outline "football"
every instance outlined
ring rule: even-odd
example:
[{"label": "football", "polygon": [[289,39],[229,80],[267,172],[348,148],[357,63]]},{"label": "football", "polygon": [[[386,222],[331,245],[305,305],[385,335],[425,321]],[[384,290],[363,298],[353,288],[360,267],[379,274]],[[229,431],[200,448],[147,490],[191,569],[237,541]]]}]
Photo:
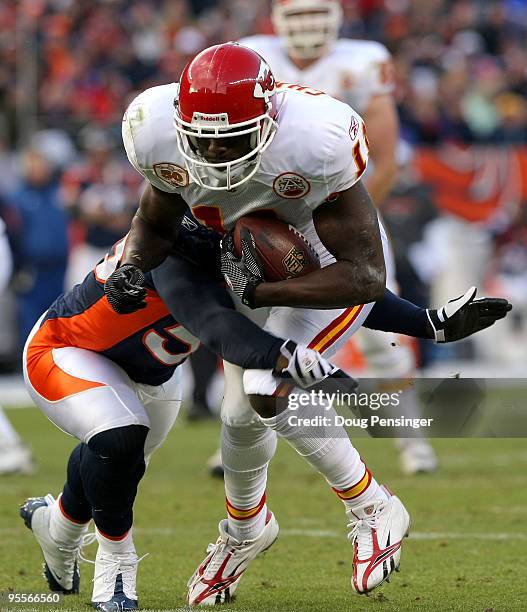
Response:
[{"label": "football", "polygon": [[238,220],[234,229],[234,244],[236,253],[239,257],[241,253],[241,231],[244,227],[249,230],[254,238],[258,255],[264,271],[264,277],[267,282],[273,282],[302,276],[320,268],[320,263],[317,253],[307,239],[294,227],[277,219],[262,215],[248,215]]}]

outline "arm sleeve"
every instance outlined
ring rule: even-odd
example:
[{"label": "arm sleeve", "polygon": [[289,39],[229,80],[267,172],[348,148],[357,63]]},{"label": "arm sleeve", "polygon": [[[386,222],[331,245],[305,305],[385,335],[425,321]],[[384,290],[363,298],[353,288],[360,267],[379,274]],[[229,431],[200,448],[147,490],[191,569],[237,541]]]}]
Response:
[{"label": "arm sleeve", "polygon": [[226,360],[246,369],[262,369],[269,370],[275,367],[284,340],[273,336],[263,330],[235,309],[229,293],[206,273],[191,263],[177,256],[171,256],[151,273],[156,290],[167,306],[174,318],[211,350]]},{"label": "arm sleeve", "polygon": [[364,69],[362,85],[364,87],[368,97],[368,102],[373,96],[392,94],[395,88],[394,70],[391,56],[385,46],[376,42],[370,42],[370,57],[364,63]]},{"label": "arm sleeve", "polygon": [[172,255],[180,257],[188,261],[202,271],[207,273],[211,279],[215,279],[218,283],[223,283],[223,277],[220,271],[221,244],[221,236],[216,232],[200,224],[188,208],[183,217],[177,238],[173,246]]},{"label": "arm sleeve", "polygon": [[366,328],[389,332],[401,333],[408,336],[429,339],[428,324],[426,309],[418,307],[412,303],[397,296],[386,288],[383,299],[377,301],[363,324]]},{"label": "arm sleeve", "polygon": [[156,107],[156,97],[160,95],[154,91],[163,88],[157,87],[145,91],[134,99],[125,112],[122,122],[122,137],[125,150],[130,163],[138,173],[159,190],[169,193],[181,193],[182,187],[188,184],[188,177],[185,169],[171,162],[154,163],[157,147],[163,148],[167,136],[165,126],[167,118],[163,115],[159,115],[159,111]]},{"label": "arm sleeve", "polygon": [[340,130],[339,136],[334,143],[332,154],[326,161],[325,168],[325,178],[328,196],[347,190],[360,180],[366,169],[369,157],[369,150],[365,124],[361,117],[348,106],[349,113],[346,119],[346,128]]}]

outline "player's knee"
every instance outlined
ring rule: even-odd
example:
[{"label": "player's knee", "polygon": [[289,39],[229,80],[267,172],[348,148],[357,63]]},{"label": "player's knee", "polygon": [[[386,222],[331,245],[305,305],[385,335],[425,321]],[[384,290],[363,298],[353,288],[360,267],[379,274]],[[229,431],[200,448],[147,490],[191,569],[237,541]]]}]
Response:
[{"label": "player's knee", "polygon": [[133,465],[144,458],[144,447],[149,428],[143,425],[131,425],[123,427],[115,428],[98,433],[89,440],[88,446],[92,452],[100,458],[121,463],[127,463]]},{"label": "player's knee", "polygon": [[221,420],[224,425],[241,428],[249,426],[256,421],[258,421],[258,416],[253,409],[248,397],[243,393],[243,389],[239,388],[231,389],[227,383],[221,410]]},{"label": "player's knee", "polygon": [[225,469],[234,472],[256,470],[264,468],[272,458],[276,450],[277,437],[275,432],[258,421],[244,427],[235,427],[223,424],[222,429],[222,442],[221,446],[222,460]]}]

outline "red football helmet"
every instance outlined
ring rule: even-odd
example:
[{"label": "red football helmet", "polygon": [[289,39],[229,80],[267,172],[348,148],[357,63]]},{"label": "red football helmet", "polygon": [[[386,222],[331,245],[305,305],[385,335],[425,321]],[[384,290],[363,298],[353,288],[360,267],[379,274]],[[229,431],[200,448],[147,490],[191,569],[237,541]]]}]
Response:
[{"label": "red football helmet", "polygon": [[[208,48],[197,55],[185,68],[180,79],[178,95],[174,102],[175,109],[174,121],[178,136],[178,148],[184,157],[189,174],[200,186],[214,190],[226,190],[234,188],[250,179],[256,172],[260,164],[262,154],[272,141],[277,127],[275,120],[277,110],[276,105],[275,80],[270,68],[263,58],[254,51],[239,44],[230,42]],[[208,161],[200,151],[210,139],[221,139],[224,146],[229,146],[227,139],[237,138],[232,143],[239,143],[242,136],[247,137],[242,155],[232,160],[218,162]]]}]

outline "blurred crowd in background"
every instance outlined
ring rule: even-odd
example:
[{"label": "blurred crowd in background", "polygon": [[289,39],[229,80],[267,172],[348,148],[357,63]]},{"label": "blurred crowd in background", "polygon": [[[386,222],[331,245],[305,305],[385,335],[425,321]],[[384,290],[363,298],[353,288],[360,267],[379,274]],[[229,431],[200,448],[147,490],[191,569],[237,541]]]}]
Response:
[{"label": "blurred crowd in background", "polygon": [[[253,33],[272,33],[269,2],[261,0],[4,0],[0,5],[0,214],[6,222],[15,258],[15,270],[9,295],[0,297],[0,361],[9,362],[18,351],[35,320],[63,288],[79,282],[103,252],[126,232],[138,201],[141,182],[125,158],[120,135],[122,113],[135,94],[150,86],[177,80],[186,62],[205,46]],[[343,0],[345,19],[342,36],[382,41],[393,55],[397,82],[396,96],[404,141],[399,182],[385,212],[397,235],[405,237],[395,241],[403,284],[424,286],[420,301],[428,301],[427,285],[434,283],[433,267],[441,258],[441,231],[427,237],[427,225],[439,216],[432,188],[409,167],[420,147],[452,145],[460,156],[466,145],[477,145],[493,151],[471,190],[493,190],[497,181],[500,186],[498,213],[468,220],[477,228],[475,257],[493,272],[487,286],[502,293],[509,280],[508,296],[527,305],[527,220],[523,204],[527,174],[511,178],[500,166],[521,165],[523,160],[487,147],[507,147],[506,152],[527,143],[527,0]],[[460,166],[472,164],[477,175],[479,155],[458,158]],[[523,323],[521,307],[512,319],[512,338]],[[516,191],[503,203],[502,192],[513,179]],[[8,322],[18,319],[18,335]],[[463,218],[462,237],[468,235]],[[483,234],[484,250],[477,250]]]},{"label": "blurred crowd in background", "polygon": [[[36,125],[66,129],[80,147],[79,132],[87,123],[99,125],[118,135],[123,108],[133,92],[156,84],[177,80],[186,62],[202,48],[221,41],[234,40],[250,33],[271,33],[269,1],[238,0],[5,0],[0,7],[0,90],[4,137],[10,146],[17,143],[18,132],[31,117],[20,117],[21,112],[36,113]],[[527,4],[526,0],[342,0],[345,12],[344,37],[379,39],[394,54],[403,134],[410,142],[433,143],[449,138],[470,142],[522,143],[527,138],[527,46]],[[36,75],[28,66],[35,61]],[[37,90],[29,88],[34,78]]]}]

